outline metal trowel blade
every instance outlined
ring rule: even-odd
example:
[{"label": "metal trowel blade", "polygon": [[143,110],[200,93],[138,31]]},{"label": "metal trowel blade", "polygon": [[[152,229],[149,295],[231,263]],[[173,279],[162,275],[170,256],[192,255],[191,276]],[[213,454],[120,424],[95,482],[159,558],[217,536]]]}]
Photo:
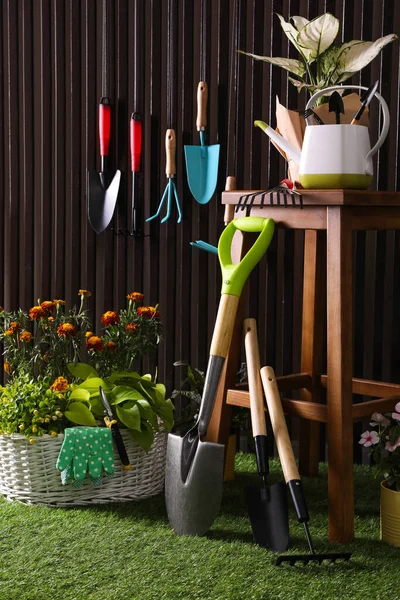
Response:
[{"label": "metal trowel blade", "polygon": [[91,225],[95,232],[99,234],[105,230],[111,222],[114,212],[118,196],[121,176],[121,171],[117,170],[108,187],[104,189],[99,173],[92,171],[88,171],[88,217]]},{"label": "metal trowel blade", "polygon": [[184,483],[181,476],[181,462],[183,438],[169,433],[168,440],[166,463],[165,495],[168,518],[172,529],[179,535],[193,535],[202,536],[209,530],[219,511],[222,498],[224,458],[224,446],[220,444],[199,441],[186,481]]},{"label": "metal trowel blade", "polygon": [[284,482],[280,482],[270,486],[262,487],[250,487],[246,488],[245,493],[252,530],[254,542],[260,546],[277,552],[281,552],[287,549],[289,542],[289,534],[288,511],[287,489]]}]

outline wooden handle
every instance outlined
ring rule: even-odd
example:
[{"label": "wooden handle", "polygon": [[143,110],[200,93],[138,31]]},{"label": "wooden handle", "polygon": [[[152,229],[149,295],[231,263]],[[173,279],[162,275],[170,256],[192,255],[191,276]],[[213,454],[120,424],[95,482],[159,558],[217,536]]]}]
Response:
[{"label": "wooden handle", "polygon": [[[226,204],[225,206],[224,217],[224,224],[226,225],[233,220],[234,217],[235,205],[231,204]],[[233,176],[228,176],[226,180],[225,191],[232,191],[237,189],[236,184],[236,178]]]},{"label": "wooden handle", "polygon": [[253,437],[260,435],[267,435],[265,419],[264,402],[260,374],[260,365],[259,348],[257,336],[257,328],[255,319],[248,318],[244,322],[244,332],[245,350],[249,391],[252,428]]},{"label": "wooden handle", "polygon": [[352,125],[359,125],[359,120],[355,118],[354,117],[350,123]]},{"label": "wooden handle", "polygon": [[166,133],[165,143],[166,153],[166,175],[169,177],[174,177],[176,173],[176,164],[175,160],[176,148],[176,137],[174,129],[168,129]]},{"label": "wooden handle", "polygon": [[206,128],[207,122],[207,113],[208,91],[208,87],[206,82],[199,82],[197,92],[197,117],[196,122],[197,130],[202,131]]},{"label": "wooden handle", "polygon": [[239,297],[228,294],[222,294],[219,305],[210,351],[210,355],[216,356],[227,357],[234,327]]},{"label": "wooden handle", "polygon": [[300,477],[287,428],[281,401],[280,395],[276,381],[274,370],[270,367],[263,367],[261,370],[261,377],[269,413],[281,463],[286,483],[294,479],[299,480]]}]

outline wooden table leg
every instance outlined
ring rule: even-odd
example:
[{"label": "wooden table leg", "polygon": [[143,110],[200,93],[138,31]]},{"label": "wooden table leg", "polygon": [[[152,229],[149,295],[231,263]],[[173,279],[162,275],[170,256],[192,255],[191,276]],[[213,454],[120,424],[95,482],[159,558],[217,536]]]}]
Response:
[{"label": "wooden table leg", "polygon": [[328,384],[327,388],[328,420],[327,428],[328,436],[328,491],[329,513],[329,540],[349,544],[354,538],[354,495],[353,472],[353,434],[352,411],[352,241],[351,216],[346,207],[329,207],[327,209],[327,368]]},{"label": "wooden table leg", "polygon": [[[326,250],[326,243],[325,232],[313,230],[305,230],[303,301],[302,337],[301,372],[310,374],[312,380],[310,389],[302,388],[301,393],[301,400],[321,403],[321,381],[323,348],[324,316],[325,307],[323,302],[325,290]],[[309,477],[318,475],[320,431],[320,422],[300,419],[299,469],[301,474]]]}]

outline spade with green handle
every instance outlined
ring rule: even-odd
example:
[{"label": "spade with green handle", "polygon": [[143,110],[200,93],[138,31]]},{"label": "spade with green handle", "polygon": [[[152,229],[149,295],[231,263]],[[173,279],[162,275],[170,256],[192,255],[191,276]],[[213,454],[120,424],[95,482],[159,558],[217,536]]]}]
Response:
[{"label": "spade with green handle", "polygon": [[[199,414],[195,424],[184,437],[172,434],[168,435],[165,487],[166,504],[169,521],[176,534],[191,535],[204,535],[212,524],[219,511],[222,495],[224,452],[224,445],[202,440],[207,432],[213,409],[218,386],[231,341],[238,306],[243,287],[248,277],[267,250],[274,232],[274,220],[257,217],[246,217],[232,220],[223,231],[218,244],[218,253],[222,274],[222,284],[221,297],[211,344],[208,366]],[[260,233],[252,247],[238,264],[231,264],[231,250],[233,238],[236,231]]]}]

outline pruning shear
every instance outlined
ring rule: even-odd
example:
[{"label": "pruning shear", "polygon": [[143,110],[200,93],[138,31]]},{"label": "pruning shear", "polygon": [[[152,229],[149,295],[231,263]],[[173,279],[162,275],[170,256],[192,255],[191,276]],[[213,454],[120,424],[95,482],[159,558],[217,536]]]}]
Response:
[{"label": "pruning shear", "polygon": [[99,388],[101,401],[103,405],[105,414],[104,421],[107,427],[111,429],[113,439],[117,447],[118,453],[124,470],[130,470],[131,466],[121,434],[119,428],[117,420],[115,420],[109,403],[106,395],[102,387],[100,385]]}]

